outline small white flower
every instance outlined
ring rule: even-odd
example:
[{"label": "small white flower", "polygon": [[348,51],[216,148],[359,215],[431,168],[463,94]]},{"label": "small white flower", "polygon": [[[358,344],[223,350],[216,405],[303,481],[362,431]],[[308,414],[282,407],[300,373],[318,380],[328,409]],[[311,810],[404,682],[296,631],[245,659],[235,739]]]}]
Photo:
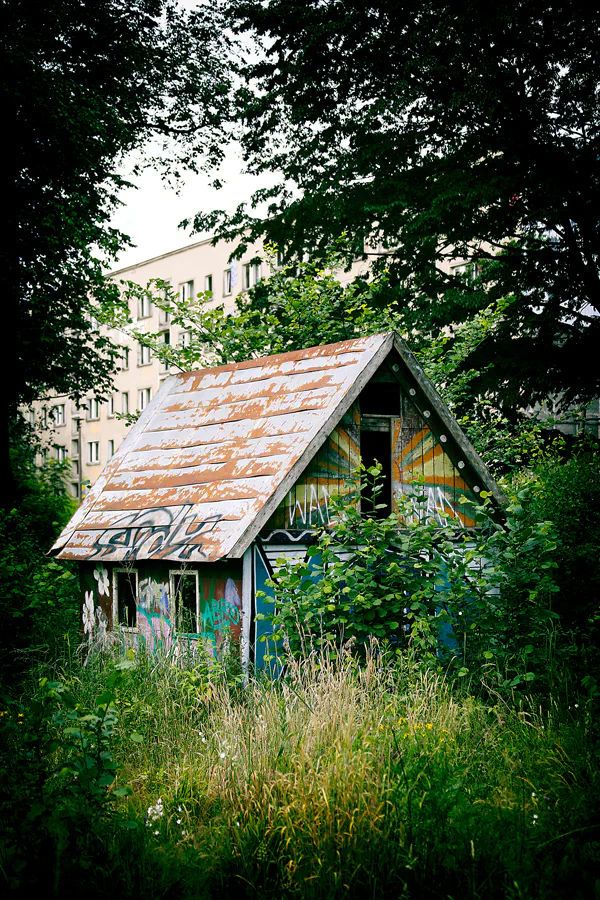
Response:
[{"label": "small white flower", "polygon": [[182,812],[182,807],[180,806],[178,806],[178,812]]},{"label": "small white flower", "polygon": [[574,708],[577,709],[579,708],[579,704],[574,704]]},{"label": "small white flower", "polygon": [[220,759],[224,759],[226,758],[226,754],[224,752],[220,753]]},{"label": "small white flower", "polygon": [[181,819],[177,819],[176,821],[179,826],[181,823]]},{"label": "small white flower", "polygon": [[159,835],[159,830],[155,830],[155,835]]},{"label": "small white flower", "polygon": [[240,827],[240,825],[239,821],[236,821],[236,826],[239,827]]},{"label": "small white flower", "polygon": [[535,798],[536,797],[536,793],[534,792],[532,792],[531,795],[532,798]]},{"label": "small white flower", "polygon": [[206,738],[204,737],[202,737],[202,742],[205,743],[206,743]]}]

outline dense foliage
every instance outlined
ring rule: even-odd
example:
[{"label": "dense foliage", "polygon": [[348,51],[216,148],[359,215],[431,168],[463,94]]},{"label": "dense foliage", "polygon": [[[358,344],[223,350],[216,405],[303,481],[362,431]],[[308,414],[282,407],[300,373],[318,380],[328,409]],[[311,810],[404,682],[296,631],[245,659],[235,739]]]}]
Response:
[{"label": "dense foliage", "polygon": [[[269,218],[259,219],[242,205],[232,217],[219,212],[195,217],[197,229],[218,227],[223,236],[248,227],[250,237],[265,233],[293,258],[324,250],[331,239],[348,232],[356,255],[369,245],[381,265],[391,269],[393,294],[401,303],[405,325],[427,340],[445,325],[462,321],[499,299],[511,299],[501,330],[487,338],[474,360],[494,365],[481,371],[481,382],[514,407],[562,391],[565,400],[595,396],[600,383],[593,361],[599,326],[599,98],[600,64],[596,50],[600,26],[599,10],[584,3],[555,4],[515,0],[482,8],[480,4],[435,0],[358,2],[267,0],[230,0],[227,8],[247,40],[256,39],[256,51],[249,55],[239,101],[241,139],[250,171],[280,173],[280,186],[257,194],[256,201],[270,201]],[[458,257],[470,263],[460,271],[447,266]]]},{"label": "dense foliage", "polygon": [[0,576],[2,583],[0,598],[0,685],[5,684],[28,671],[33,662],[41,658],[52,659],[65,633],[78,643],[77,632],[80,620],[77,577],[74,566],[54,560],[46,555],[55,538],[75,510],[76,504],[67,489],[69,464],[50,459],[38,466],[35,459],[37,446],[30,436],[22,433],[13,433],[11,445],[11,464],[16,476],[17,506],[0,517]]},{"label": "dense foliage", "polygon": [[[19,404],[32,402],[48,391],[80,396],[92,388],[100,395],[110,387],[115,350],[95,325],[120,300],[117,287],[103,278],[103,267],[128,239],[108,225],[123,180],[116,172],[125,155],[153,137],[165,171],[175,172],[182,161],[197,168],[222,158],[221,126],[227,116],[228,76],[222,62],[226,49],[214,8],[204,5],[192,12],[183,12],[173,0],[100,0],[96,2],[3,0],[0,40],[3,67],[2,90],[3,123],[8,135],[2,172],[5,229],[0,254],[3,293],[14,338],[5,344],[4,361],[7,373],[0,411],[0,422],[8,423]],[[7,455],[8,436],[2,435],[4,505],[14,502]]]},{"label": "dense foliage", "polygon": [[[426,490],[416,482],[411,491],[399,499],[399,511],[383,519],[361,516],[357,506],[344,501],[333,505],[335,527],[323,529],[304,562],[282,561],[271,583],[276,608],[271,618],[274,631],[274,661],[283,645],[298,656],[328,644],[339,646],[348,641],[364,652],[371,639],[388,640],[401,652],[413,647],[422,662],[465,677],[471,672],[495,690],[505,692],[537,680],[535,689],[547,691],[557,664],[555,643],[558,614],[553,610],[555,554],[557,548],[551,521],[540,521],[528,513],[534,486],[523,484],[502,513],[493,507],[486,491],[481,492],[481,505],[465,502],[464,511],[477,522],[477,529],[470,533],[447,514],[430,515]],[[361,496],[376,497],[381,492],[380,469],[376,466],[360,472]],[[563,662],[569,658],[570,645],[561,648]]]}]

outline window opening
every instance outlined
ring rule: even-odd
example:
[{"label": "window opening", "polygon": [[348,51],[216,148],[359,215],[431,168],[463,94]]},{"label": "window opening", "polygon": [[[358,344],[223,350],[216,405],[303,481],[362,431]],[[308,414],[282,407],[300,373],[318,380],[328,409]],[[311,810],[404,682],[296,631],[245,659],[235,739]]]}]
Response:
[{"label": "window opening", "polygon": [[200,634],[198,584],[198,572],[176,571],[170,573],[170,579],[171,595],[174,599],[176,614],[176,627],[179,632],[187,634]]},{"label": "window opening", "polygon": [[[363,492],[361,506],[361,513],[375,518],[384,518],[390,515],[392,511],[392,459],[391,436],[390,430],[384,431],[379,430],[375,431],[365,430],[361,427],[360,440],[361,459],[366,469],[374,467],[377,461],[381,466],[381,492],[374,497],[371,488]],[[383,508],[376,509],[376,505]]]},{"label": "window opening", "polygon": [[137,571],[133,570],[116,570],[114,577],[114,585],[116,613],[117,623],[122,626],[134,629],[137,625]]}]

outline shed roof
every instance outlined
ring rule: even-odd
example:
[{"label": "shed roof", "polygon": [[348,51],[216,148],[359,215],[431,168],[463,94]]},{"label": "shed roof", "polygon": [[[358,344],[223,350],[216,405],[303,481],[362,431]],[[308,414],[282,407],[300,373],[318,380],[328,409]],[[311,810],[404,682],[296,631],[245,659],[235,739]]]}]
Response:
[{"label": "shed roof", "polygon": [[439,415],[490,491],[496,489],[485,468],[403,342],[391,334],[382,334],[168,377],[57,540],[52,551],[61,558],[118,561],[149,559],[210,562],[242,555],[318,449],[395,345],[412,379],[438,408]]}]

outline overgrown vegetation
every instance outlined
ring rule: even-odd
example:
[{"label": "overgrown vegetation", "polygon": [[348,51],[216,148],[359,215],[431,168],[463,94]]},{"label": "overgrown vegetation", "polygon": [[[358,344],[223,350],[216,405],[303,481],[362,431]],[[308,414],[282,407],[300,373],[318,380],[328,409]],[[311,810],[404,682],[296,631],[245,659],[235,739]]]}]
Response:
[{"label": "overgrown vegetation", "polygon": [[[580,624],[550,614],[570,583],[559,566],[578,552],[567,510],[583,517],[600,485],[598,465],[591,457],[550,464],[516,483],[505,522],[490,516],[486,496],[472,513],[480,518],[480,537],[457,555],[459,536],[449,521],[442,527],[407,506],[402,536],[391,519],[359,519],[347,505],[344,520],[311,551],[311,566],[279,574],[280,623],[286,627],[287,647],[279,650],[278,678],[241,670],[235,653],[218,664],[198,651],[162,657],[124,649],[118,634],[112,645],[81,644],[76,621],[45,616],[51,600],[66,613],[78,604],[73,581],[65,577],[63,593],[47,580],[37,618],[54,635],[52,653],[31,653],[18,684],[4,685],[0,711],[0,865],[4,888],[19,896],[38,889],[53,895],[201,898],[234,897],[579,898],[594,896],[600,852],[599,690],[592,610],[580,608]],[[594,519],[590,518],[585,545],[596,546]],[[563,518],[552,524],[540,514],[562,510]]]},{"label": "overgrown vegetation", "polygon": [[372,642],[361,662],[349,649],[332,657],[326,650],[298,659],[288,657],[285,673],[278,682],[251,678],[242,689],[236,679],[196,658],[188,669],[169,659],[134,656],[118,664],[115,652],[92,653],[85,666],[75,659],[54,683],[41,683],[32,702],[3,711],[1,732],[4,755],[13,765],[3,773],[2,834],[2,875],[14,890],[48,889],[60,896],[85,888],[87,896],[208,897],[573,897],[592,897],[598,856],[599,794],[595,700],[574,695],[570,706],[480,699],[474,681],[457,687],[409,653],[397,653]]}]

